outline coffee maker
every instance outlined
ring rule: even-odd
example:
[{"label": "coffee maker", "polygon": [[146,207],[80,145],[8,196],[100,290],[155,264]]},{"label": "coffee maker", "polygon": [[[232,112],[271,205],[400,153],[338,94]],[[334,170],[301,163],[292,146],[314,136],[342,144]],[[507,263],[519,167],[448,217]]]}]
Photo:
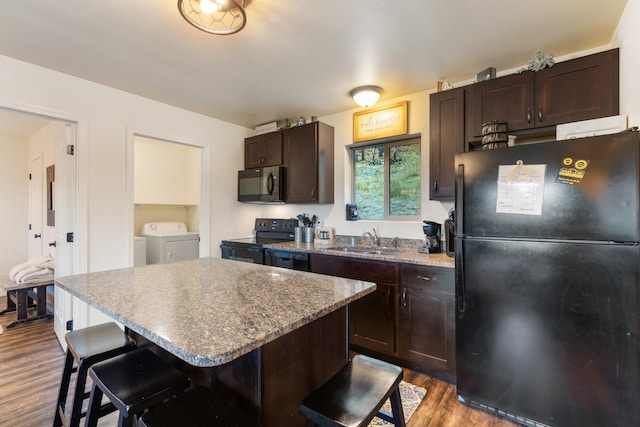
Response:
[{"label": "coffee maker", "polygon": [[441,253],[441,225],[438,223],[430,221],[423,221],[424,224],[423,229],[426,238],[425,245],[418,248],[418,251],[422,253]]},{"label": "coffee maker", "polygon": [[454,257],[455,227],[455,212],[452,208],[449,212],[448,217],[444,222],[444,228],[443,232],[446,240],[445,241],[443,251],[445,251],[448,256]]}]

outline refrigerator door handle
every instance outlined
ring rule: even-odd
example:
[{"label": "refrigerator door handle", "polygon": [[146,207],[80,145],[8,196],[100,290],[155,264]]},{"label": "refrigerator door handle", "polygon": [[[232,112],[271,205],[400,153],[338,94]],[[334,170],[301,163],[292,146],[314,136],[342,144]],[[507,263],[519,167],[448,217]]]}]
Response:
[{"label": "refrigerator door handle", "polygon": [[455,279],[456,313],[461,320],[464,317],[466,309],[465,294],[464,254],[463,247],[465,243],[463,239],[458,239],[455,245],[455,269],[456,275]]},{"label": "refrigerator door handle", "polygon": [[457,168],[455,184],[455,204],[454,208],[455,210],[454,235],[462,237],[463,233],[464,215],[464,164],[459,164]]}]

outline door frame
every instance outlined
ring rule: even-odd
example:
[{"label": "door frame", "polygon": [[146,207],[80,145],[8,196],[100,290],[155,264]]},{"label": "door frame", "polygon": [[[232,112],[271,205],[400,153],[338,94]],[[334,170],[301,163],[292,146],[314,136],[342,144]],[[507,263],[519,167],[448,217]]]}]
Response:
[{"label": "door frame", "polygon": [[[73,187],[75,191],[75,202],[73,206],[74,211],[72,215],[73,221],[65,221],[73,224],[74,240],[72,259],[68,260],[69,264],[68,270],[70,274],[77,274],[86,273],[88,269],[88,156],[87,149],[87,119],[65,112],[27,105],[11,103],[0,99],[0,108],[11,110],[15,112],[38,116],[49,120],[67,123],[75,127],[75,132],[72,132],[72,142],[74,146],[75,180]],[[70,299],[66,303],[70,306],[64,308],[65,313],[69,313],[70,319],[53,320],[65,325],[64,329],[57,328],[56,333],[58,339],[63,348],[65,347],[64,336],[66,329],[66,320],[72,320],[77,313],[82,317],[82,311],[75,308],[76,302]]]},{"label": "door frame", "polygon": [[134,265],[134,238],[135,225],[134,180],[134,167],[135,137],[141,137],[149,138],[167,142],[201,149],[199,218],[199,234],[200,238],[199,251],[199,257],[211,257],[211,232],[210,209],[210,146],[205,142],[190,140],[172,135],[163,134],[158,132],[127,127],[126,170],[126,181],[127,185],[126,194],[127,204],[130,208],[127,217],[127,226],[131,237],[127,243],[129,263],[130,267]]}]

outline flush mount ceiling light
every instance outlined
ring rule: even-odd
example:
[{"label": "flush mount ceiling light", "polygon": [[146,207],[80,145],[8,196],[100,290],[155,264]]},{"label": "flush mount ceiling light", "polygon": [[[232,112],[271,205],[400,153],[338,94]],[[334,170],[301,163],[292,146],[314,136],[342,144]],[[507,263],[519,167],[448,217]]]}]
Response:
[{"label": "flush mount ceiling light", "polygon": [[238,32],[246,25],[246,15],[244,9],[245,0],[178,0],[178,8],[184,19],[197,28],[203,31],[214,34],[223,35],[233,34]]},{"label": "flush mount ceiling light", "polygon": [[369,85],[367,86],[362,86],[352,89],[349,93],[352,97],[356,103],[362,107],[369,107],[375,104],[378,100],[382,92],[382,88],[377,86]]}]

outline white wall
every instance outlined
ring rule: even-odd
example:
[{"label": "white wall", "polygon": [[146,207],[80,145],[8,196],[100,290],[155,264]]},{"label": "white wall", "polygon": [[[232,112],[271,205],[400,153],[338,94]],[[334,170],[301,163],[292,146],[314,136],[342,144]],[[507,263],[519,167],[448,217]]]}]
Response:
[{"label": "white wall", "polygon": [[620,47],[620,108],[621,114],[628,114],[628,126],[640,126],[640,80],[638,77],[638,70],[640,70],[640,25],[637,24],[640,20],[640,0],[628,0],[627,4],[620,21],[612,44]]},{"label": "white wall", "polygon": [[0,236],[0,276],[8,276],[10,268],[27,260],[28,253],[28,186],[28,141],[14,136],[0,135],[0,205]]},{"label": "white wall", "polygon": [[[237,202],[235,176],[243,164],[243,139],[250,133],[247,129],[57,72],[0,55],[0,106],[62,118],[79,123],[79,142],[76,153],[81,160],[78,171],[80,187],[79,201],[81,217],[79,221],[86,230],[78,230],[77,237],[78,245],[86,244],[86,266],[79,266],[79,271],[94,271],[127,266],[130,258],[133,210],[125,196],[131,184],[126,181],[127,147],[127,132],[132,129],[146,135],[170,136],[170,140],[186,140],[210,147],[211,177],[211,230],[209,238],[213,255],[217,253],[220,239],[244,236],[256,215],[255,210],[245,209]],[[246,214],[228,215],[236,209],[245,210]]]},{"label": "white wall", "polygon": [[200,193],[200,161],[201,149],[193,147],[144,137],[136,136],[134,142],[134,203],[139,204],[163,204],[186,205],[198,205]]}]

